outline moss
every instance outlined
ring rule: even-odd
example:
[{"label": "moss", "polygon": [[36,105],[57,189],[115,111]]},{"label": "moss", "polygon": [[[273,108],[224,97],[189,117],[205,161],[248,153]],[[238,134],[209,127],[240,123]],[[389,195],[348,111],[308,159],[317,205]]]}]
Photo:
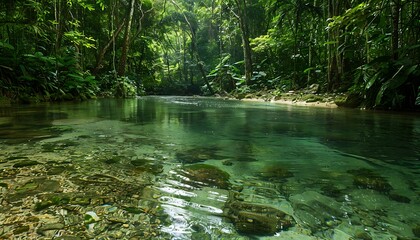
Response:
[{"label": "moss", "polygon": [[135,207],[127,207],[123,209],[126,210],[128,213],[139,214],[144,212],[140,209]]},{"label": "moss", "polygon": [[[121,157],[115,156],[113,157],[108,158],[102,161],[105,163],[108,164],[116,164],[120,162],[122,160]],[[135,165],[136,165],[136,162],[132,161],[132,164]]]},{"label": "moss", "polygon": [[402,203],[409,203],[411,202],[410,198],[397,194],[391,194],[390,193],[389,198],[392,200]]},{"label": "moss", "polygon": [[229,174],[225,172],[214,166],[205,164],[194,164],[196,165],[192,165],[185,167],[185,170],[189,178],[196,182],[198,185],[202,184],[210,186],[212,186],[223,189],[227,189],[230,187],[229,178],[230,178]]},{"label": "moss", "polygon": [[13,230],[13,234],[17,235],[23,233],[28,232],[30,228],[28,227],[30,226],[20,226],[18,227]]},{"label": "moss", "polygon": [[359,188],[370,189],[374,190],[379,192],[388,194],[392,189],[392,187],[386,180],[386,179],[371,170],[362,168],[362,169],[347,171],[352,174],[353,174],[353,184]]},{"label": "moss", "polygon": [[193,148],[185,151],[176,153],[176,157],[180,162],[189,164],[192,163],[197,163],[205,161],[211,159],[222,159],[224,158],[220,156],[215,153],[220,149],[216,147],[206,147],[202,148],[200,147],[196,147],[198,148]]},{"label": "moss", "polygon": [[343,107],[354,108],[358,107],[362,104],[363,100],[359,95],[355,94],[349,94],[348,96],[338,97],[334,100],[335,104],[338,106]]},{"label": "moss", "polygon": [[51,206],[53,206],[65,204],[69,203],[69,197],[65,196],[55,195],[48,195],[41,201],[36,203],[34,207],[35,212],[36,211],[40,211],[50,207]]},{"label": "moss", "polygon": [[272,207],[250,203],[236,201],[228,204],[226,210],[228,217],[232,220],[235,227],[238,232],[243,234],[262,235],[272,235],[279,231],[286,230],[293,225],[293,218],[285,213],[279,210]]},{"label": "moss", "polygon": [[307,95],[303,95],[301,100],[307,102],[307,103],[314,102],[323,101],[323,97],[321,96],[320,96],[313,94],[305,94]]},{"label": "moss", "polygon": [[39,162],[31,160],[28,160],[24,159],[19,162],[14,164],[13,167],[16,168],[20,168],[24,167],[37,165],[40,164]]},{"label": "moss", "polygon": [[282,166],[275,165],[273,166],[268,166],[262,170],[259,174],[260,178],[264,180],[269,181],[282,182],[286,180],[286,179],[294,176],[294,174],[286,168]]},{"label": "moss", "polygon": [[420,224],[419,224],[414,227],[412,229],[413,234],[417,237],[420,238]]}]

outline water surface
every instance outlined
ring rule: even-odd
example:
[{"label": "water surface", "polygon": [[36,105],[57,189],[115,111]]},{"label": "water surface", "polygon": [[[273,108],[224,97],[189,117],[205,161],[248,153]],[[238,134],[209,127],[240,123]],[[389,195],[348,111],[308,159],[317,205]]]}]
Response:
[{"label": "water surface", "polygon": [[418,115],[374,112],[344,109],[329,109],[193,97],[144,97],[126,100],[104,99],[85,102],[15,106],[0,109],[0,181],[1,187],[0,238],[25,237],[58,237],[148,239],[413,239],[420,236],[419,174],[420,170],[420,119]]}]

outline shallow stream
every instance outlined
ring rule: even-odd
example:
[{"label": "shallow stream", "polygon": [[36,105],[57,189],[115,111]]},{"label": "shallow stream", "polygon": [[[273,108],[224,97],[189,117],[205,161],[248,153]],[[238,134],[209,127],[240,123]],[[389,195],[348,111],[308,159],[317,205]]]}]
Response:
[{"label": "shallow stream", "polygon": [[331,109],[195,97],[143,97],[138,99],[103,99],[77,103],[63,103],[0,107],[0,239],[260,239],[364,239],[420,239],[420,118],[418,114],[387,113],[342,109]]}]

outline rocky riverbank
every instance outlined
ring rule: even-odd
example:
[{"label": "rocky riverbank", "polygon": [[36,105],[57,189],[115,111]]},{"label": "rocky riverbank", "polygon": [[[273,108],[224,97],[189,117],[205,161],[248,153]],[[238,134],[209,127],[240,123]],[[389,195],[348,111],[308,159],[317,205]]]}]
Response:
[{"label": "rocky riverbank", "polygon": [[339,106],[354,107],[357,106],[349,106],[347,103],[347,95],[343,93],[319,93],[319,85],[314,84],[305,89],[294,91],[283,92],[275,90],[264,90],[244,93],[240,92],[234,92],[231,94],[226,93],[217,95],[219,97],[229,98],[234,99],[238,99],[244,101],[253,101],[270,102],[274,103],[301,106],[321,107],[328,108],[335,108]]}]

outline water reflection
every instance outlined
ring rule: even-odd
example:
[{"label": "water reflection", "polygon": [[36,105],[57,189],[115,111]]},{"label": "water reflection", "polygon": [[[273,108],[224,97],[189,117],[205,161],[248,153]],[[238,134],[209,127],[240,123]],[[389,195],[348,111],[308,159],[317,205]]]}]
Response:
[{"label": "water reflection", "polygon": [[[0,219],[8,223],[0,231],[0,235],[15,231],[18,227],[13,221],[12,208],[23,216],[35,216],[42,218],[43,214],[51,214],[58,224],[66,225],[65,234],[78,230],[83,238],[118,236],[136,237],[144,239],[168,239],[251,239],[255,238],[306,239],[360,239],[415,238],[420,225],[419,178],[420,119],[414,114],[375,113],[356,110],[295,107],[265,103],[245,103],[240,101],[190,97],[145,97],[138,99],[104,99],[80,103],[45,104],[4,109],[0,109],[0,173],[1,201],[6,208],[0,211]],[[86,229],[84,217],[85,212],[94,212],[101,220],[93,220]],[[26,218],[34,235],[45,222],[32,222]],[[41,188],[41,180],[55,186],[51,189]],[[42,230],[44,236],[54,236],[57,232]]]}]

